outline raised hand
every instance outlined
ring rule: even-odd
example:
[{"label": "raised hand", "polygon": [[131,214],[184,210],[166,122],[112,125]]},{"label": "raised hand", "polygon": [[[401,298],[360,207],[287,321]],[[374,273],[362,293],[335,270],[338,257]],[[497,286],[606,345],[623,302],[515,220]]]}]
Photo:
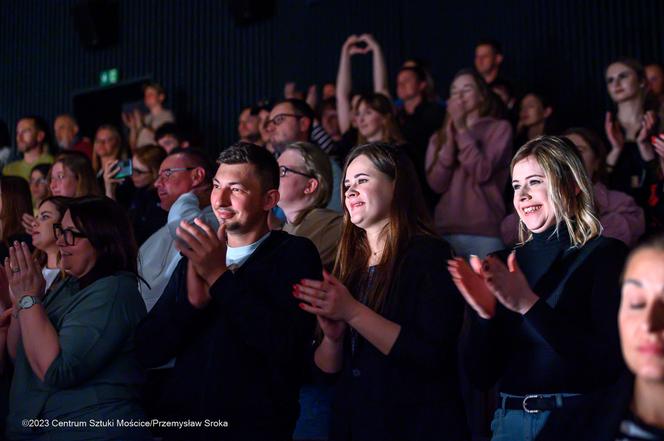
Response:
[{"label": "raised hand", "polygon": [[304,279],[293,287],[293,295],[301,301],[300,306],[303,310],[334,321],[342,321],[346,322],[350,321],[361,305],[350,293],[344,285],[330,274],[325,271],[323,273],[323,281],[308,279]]},{"label": "raised hand", "polygon": [[611,113],[612,112],[607,112],[605,116],[605,132],[613,150],[621,151],[624,146],[625,140],[624,136],[616,120],[615,122]]},{"label": "raised hand", "polygon": [[515,252],[514,251],[508,256],[507,267],[498,258],[491,256],[487,257],[482,267],[483,271],[483,276],[487,286],[504,307],[512,311],[521,314],[525,314],[537,301],[539,297],[533,293],[523,273],[520,269],[516,260]]},{"label": "raised hand", "polygon": [[468,304],[477,312],[479,316],[485,319],[490,319],[495,315],[496,303],[496,299],[491,291],[486,284],[483,277],[481,260],[476,256],[471,256],[470,261],[470,266],[462,257],[457,257],[448,261],[448,269],[455,284]]},{"label": "raised hand", "polygon": [[363,53],[367,53],[381,48],[375,39],[372,34],[366,33],[359,36],[358,41],[360,41],[366,43],[366,47]]},{"label": "raised hand", "polygon": [[465,118],[466,120],[466,110],[460,98],[453,96],[447,101],[447,111],[448,111],[456,129],[459,130],[464,130],[466,127]]},{"label": "raised hand", "polygon": [[642,118],[641,127],[636,136],[636,141],[641,155],[644,161],[650,161],[656,158],[656,155],[650,142],[650,138],[656,123],[656,115],[651,111],[647,111]]},{"label": "raised hand", "polygon": [[9,249],[9,257],[5,258],[4,267],[5,274],[7,275],[8,283],[13,302],[14,303],[26,295],[39,297],[43,296],[45,290],[46,282],[41,272],[41,268],[35,259],[33,259],[27,244],[15,242]]},{"label": "raised hand", "polygon": [[175,232],[180,242],[176,241],[176,245],[179,251],[188,258],[197,274],[210,286],[228,269],[226,265],[226,253],[227,249],[226,236],[226,225],[222,223],[216,232],[201,219],[197,218],[194,221],[195,226],[190,224],[185,220],[181,221],[180,225]]}]

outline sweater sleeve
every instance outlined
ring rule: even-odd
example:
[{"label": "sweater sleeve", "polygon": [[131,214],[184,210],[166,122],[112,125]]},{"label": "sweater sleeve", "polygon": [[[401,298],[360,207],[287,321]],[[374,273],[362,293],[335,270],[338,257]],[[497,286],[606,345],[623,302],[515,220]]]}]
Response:
[{"label": "sweater sleeve", "polygon": [[460,294],[456,289],[447,270],[447,259],[452,258],[449,249],[441,247],[429,247],[412,250],[406,257],[409,261],[399,270],[400,280],[394,293],[405,303],[411,303],[410,307],[403,305],[399,308],[415,311],[401,325],[401,329],[396,341],[388,357],[394,362],[407,364],[429,372],[439,372],[451,364],[456,364],[458,340],[463,318],[463,302]]},{"label": "sweater sleeve", "polygon": [[270,282],[270,292],[256,292],[246,278],[227,270],[210,288],[210,293],[213,299],[213,305],[234,329],[238,336],[244,343],[278,364],[287,364],[305,349],[306,343],[312,336],[315,317],[299,308],[297,299],[292,296],[292,286],[302,279],[322,279],[322,265],[316,248],[308,239],[291,237],[286,243],[289,247],[288,252],[279,257],[279,261],[274,263],[272,271],[264,275]]},{"label": "sweater sleeve", "polygon": [[161,366],[177,355],[179,349],[186,341],[187,336],[196,328],[196,324],[200,324],[205,312],[194,308],[189,302],[187,297],[186,282],[187,258],[182,258],[173,273],[163,293],[148,315],[140,324],[136,333],[137,354],[140,362],[147,368],[152,368]]},{"label": "sweater sleeve", "polygon": [[[579,276],[590,279],[589,283],[583,286],[582,290],[563,294],[556,308],[552,308],[543,298],[539,300],[523,317],[558,354],[571,362],[583,367],[588,372],[600,372],[610,375],[618,370],[621,365],[620,345],[616,321],[620,300],[620,286],[619,279],[628,250],[617,241],[610,240],[610,244],[615,246],[599,246],[589,258],[594,260]],[[586,307],[589,313],[587,318],[582,321],[570,321],[565,313],[564,308],[577,308]],[[588,305],[581,306],[588,299]],[[563,308],[563,301],[568,303]]]},{"label": "sweater sleeve", "polygon": [[54,388],[72,388],[88,380],[107,365],[112,358],[125,349],[139,321],[146,314],[144,305],[136,287],[122,282],[118,276],[111,276],[98,281],[76,294],[82,298],[73,310],[66,315],[58,332],[60,351],[58,355],[48,368],[44,377],[44,383]]},{"label": "sweater sleeve", "polygon": [[598,202],[598,210],[600,213],[600,220],[603,227],[603,235],[607,237],[611,237],[622,241],[629,247],[635,246],[638,240],[645,230],[645,219],[643,211],[629,195],[615,191],[609,191],[607,197],[607,201],[605,206]]},{"label": "sweater sleeve", "polygon": [[438,134],[431,135],[426,154],[425,167],[427,181],[432,190],[437,193],[444,193],[448,189],[454,172],[455,156],[453,140],[448,139],[446,143],[437,152]]},{"label": "sweater sleeve", "polygon": [[480,139],[479,135],[471,129],[465,131],[457,134],[457,143],[459,147],[459,152],[458,157],[461,167],[479,183],[482,184],[490,181],[496,171],[507,167],[509,162],[509,157],[511,152],[512,130],[510,124],[506,121],[500,120],[491,124],[487,131],[485,139]]}]

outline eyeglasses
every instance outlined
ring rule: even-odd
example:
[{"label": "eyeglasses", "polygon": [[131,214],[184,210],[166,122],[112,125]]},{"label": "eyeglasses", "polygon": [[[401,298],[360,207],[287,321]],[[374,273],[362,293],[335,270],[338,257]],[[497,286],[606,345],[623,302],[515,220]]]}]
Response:
[{"label": "eyeglasses", "polygon": [[266,121],[266,127],[270,127],[273,123],[276,127],[277,126],[283,123],[287,117],[292,117],[298,119],[302,118],[304,116],[302,115],[292,114],[286,113],[282,113],[277,115],[273,118]]},{"label": "eyeglasses", "polygon": [[180,167],[176,168],[168,168],[163,170],[159,172],[158,177],[158,179],[167,180],[176,172],[193,170],[196,167]]},{"label": "eyeglasses", "polygon": [[303,176],[310,178],[316,178],[313,175],[298,171],[285,166],[280,166],[279,169],[280,173],[280,177],[285,177],[289,173],[291,173]]},{"label": "eyeglasses", "polygon": [[48,184],[48,180],[45,178],[37,178],[33,179],[30,179],[29,184],[31,185],[35,185]]},{"label": "eyeglasses", "polygon": [[53,226],[53,230],[56,240],[58,240],[62,237],[64,237],[64,241],[67,246],[73,246],[75,243],[75,238],[87,238],[87,235],[77,231],[75,231],[70,228],[63,229],[61,223],[54,223]]}]

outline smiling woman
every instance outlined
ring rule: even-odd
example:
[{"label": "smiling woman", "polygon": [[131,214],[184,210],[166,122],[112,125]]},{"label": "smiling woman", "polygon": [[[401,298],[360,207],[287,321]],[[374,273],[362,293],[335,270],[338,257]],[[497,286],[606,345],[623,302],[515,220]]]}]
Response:
[{"label": "smiling woman", "polygon": [[494,440],[534,438],[553,409],[576,404],[581,396],[613,382],[619,373],[621,362],[615,318],[619,301],[619,275],[627,250],[620,241],[599,236],[601,227],[595,213],[589,179],[573,144],[567,139],[546,136],[534,139],[519,149],[512,161],[514,205],[520,219],[521,244],[513,250],[505,250],[482,261],[474,256],[469,266],[461,257],[450,261],[450,271],[457,286],[473,310],[469,339],[463,346],[464,362],[471,379],[478,387],[488,388],[499,382],[501,399],[492,424]]}]

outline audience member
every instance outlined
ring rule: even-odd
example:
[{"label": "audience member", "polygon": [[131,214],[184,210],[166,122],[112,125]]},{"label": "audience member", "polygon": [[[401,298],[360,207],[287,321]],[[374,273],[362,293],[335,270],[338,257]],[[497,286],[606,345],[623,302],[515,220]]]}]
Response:
[{"label": "audience member", "polygon": [[654,63],[645,66],[645,74],[650,94],[656,99],[660,107],[664,104],[664,68],[660,64]]},{"label": "audience member", "polygon": [[523,145],[534,138],[545,135],[559,135],[556,125],[553,104],[543,93],[530,91],[520,100],[519,118],[515,133],[514,152]]},{"label": "audience member", "polygon": [[341,142],[342,138],[342,134],[339,127],[337,106],[335,97],[324,99],[321,105],[320,114],[321,125],[335,143]]},{"label": "audience member", "polygon": [[35,216],[32,227],[32,243],[35,248],[35,258],[41,267],[42,275],[45,281],[44,292],[48,292],[50,288],[56,280],[62,273],[60,266],[60,257],[59,250],[54,232],[54,224],[61,223],[62,218],[67,209],[67,204],[74,199],[58,196],[52,196],[41,201],[38,207],[38,212]]},{"label": "audience member", "polygon": [[421,69],[424,71],[426,78],[427,86],[425,92],[426,97],[428,101],[438,102],[439,98],[435,90],[435,81],[432,74],[430,62],[419,58],[410,58],[403,62],[402,67],[413,67]]},{"label": "audience member", "polygon": [[[292,99],[275,104],[270,113],[270,117],[267,123],[267,128],[270,135],[270,143],[277,154],[280,154],[288,144],[295,142],[311,142],[319,147],[325,152],[330,151],[324,145],[317,142],[313,135],[313,127],[314,115],[312,110],[304,101]],[[339,166],[330,158],[334,182],[332,196],[327,207],[336,211],[341,211],[340,194],[339,194],[341,170]]]},{"label": "audience member", "polygon": [[133,227],[137,245],[140,246],[153,234],[167,222],[168,214],[161,206],[160,199],[154,184],[159,175],[160,166],[168,154],[161,147],[153,145],[137,148],[132,159],[132,173],[131,178],[135,191],[128,207],[128,214]]},{"label": "audience member", "polygon": [[228,425],[215,434],[213,430],[174,430],[165,434],[164,440],[183,439],[192,440],[222,437],[227,440],[283,440],[291,438],[298,411],[298,398],[304,353],[312,335],[314,319],[301,310],[290,294],[293,285],[303,278],[321,278],[321,264],[316,249],[309,240],[278,231],[269,231],[267,224],[268,213],[278,202],[279,169],[275,158],[260,146],[239,142],[220,153],[211,199],[220,226],[218,230],[197,219],[194,225],[182,221],[178,230],[179,246],[183,256],[162,296],[138,330],[137,339],[143,363],[149,367],[159,366],[175,356],[174,380],[162,389],[162,400],[170,411],[169,418],[200,420],[207,419],[228,421]]},{"label": "audience member", "polygon": [[605,118],[605,130],[610,146],[607,162],[609,173],[609,187],[627,193],[642,207],[646,205],[647,195],[647,183],[653,179],[648,176],[656,173],[657,165],[656,157],[649,139],[655,127],[655,114],[644,107],[647,85],[644,70],[638,61],[622,57],[608,65],[606,72],[606,80],[608,93],[617,107],[617,113],[607,112]]},{"label": "audience member", "polygon": [[[69,205],[61,223],[53,227],[62,259],[61,264],[68,277],[47,293],[40,265],[32,259],[25,243],[14,245],[4,266],[13,298],[15,310],[8,336],[9,352],[13,359],[15,368],[10,397],[10,412],[7,421],[7,435],[9,439],[32,439],[41,438],[119,440],[152,440],[147,428],[114,426],[101,428],[91,427],[90,421],[140,420],[146,417],[137,402],[137,387],[144,377],[136,358],[133,334],[138,323],[146,312],[137,289],[136,249],[130,224],[120,207],[110,199],[81,199]],[[41,425],[32,428],[24,422],[31,419],[70,421],[75,426]]]},{"label": "audience member", "polygon": [[664,135],[660,134],[653,138],[653,147],[656,153],[659,164],[659,173],[651,175],[648,183],[649,195],[645,208],[646,214],[646,230],[648,234],[659,233],[664,233]]},{"label": "audience member", "polygon": [[50,164],[38,164],[32,168],[29,181],[31,196],[32,198],[33,210],[36,216],[37,209],[42,200],[49,196],[50,192],[48,178],[51,166]]},{"label": "audience member", "polygon": [[11,145],[11,140],[9,132],[9,128],[7,124],[4,120],[0,119],[0,169],[3,169],[5,165],[14,160],[15,153]]},{"label": "audience member", "polygon": [[483,256],[503,248],[500,232],[500,223],[505,216],[503,192],[508,176],[508,166],[511,154],[512,130],[508,121],[496,119],[496,98],[479,75],[474,70],[464,69],[456,74],[451,85],[446,117],[442,127],[430,140],[426,161],[426,169],[428,182],[432,189],[441,195],[435,210],[435,221],[437,230],[452,246],[457,254],[466,257],[472,254]]},{"label": "audience member", "polygon": [[57,144],[61,150],[73,150],[82,152],[92,161],[93,145],[89,138],[79,136],[79,127],[75,118],[69,114],[61,114],[56,117],[54,121],[54,132]]},{"label": "audience member", "polygon": [[475,47],[475,52],[474,65],[476,70],[484,80],[490,88],[496,80],[500,78],[500,70],[503,60],[502,47],[498,41],[490,39],[485,39],[478,42]]},{"label": "audience member", "polygon": [[175,149],[162,161],[154,184],[160,201],[161,209],[168,213],[167,224],[160,228],[145,241],[139,250],[139,275],[148,283],[138,286],[149,312],[162,294],[179,260],[180,256],[175,244],[175,231],[181,220],[193,221],[195,217],[202,217],[209,222],[214,218],[210,204],[210,194],[213,170],[211,162],[203,152],[195,148]]},{"label": "audience member", "polygon": [[27,116],[19,119],[16,128],[16,142],[18,151],[23,154],[23,158],[5,165],[2,172],[6,176],[17,176],[29,181],[31,171],[34,165],[44,163],[53,163],[53,157],[48,151],[48,145],[45,143],[47,135],[47,129],[40,117],[32,116]]},{"label": "audience member", "polygon": [[169,110],[163,107],[163,104],[166,99],[166,94],[164,88],[159,84],[155,82],[151,82],[144,85],[143,89],[144,95],[144,105],[149,110],[148,114],[144,115],[136,108],[131,114],[127,113],[122,114],[123,121],[129,130],[129,146],[132,152],[142,146],[156,143],[155,136],[155,132],[162,124],[175,122],[174,114]]},{"label": "audience member", "polygon": [[662,294],[664,283],[664,237],[660,235],[652,238],[635,249],[628,258],[622,277],[622,298],[618,315],[618,323],[623,357],[629,369],[615,385],[594,394],[580,406],[559,409],[553,412],[538,441],[570,439],[602,441],[625,440],[664,440],[664,298]]},{"label": "audience member", "polygon": [[285,213],[287,220],[283,230],[291,234],[308,238],[314,243],[319,252],[324,268],[331,270],[334,263],[338,243],[341,232],[341,226],[342,214],[325,208],[332,194],[332,173],[329,159],[319,148],[309,143],[297,142],[286,146],[284,152],[278,158],[280,173],[279,191],[280,195],[279,205]]},{"label": "audience member", "polygon": [[467,440],[464,411],[458,389],[456,348],[463,315],[463,305],[445,268],[445,261],[452,256],[449,245],[435,237],[411,161],[403,151],[387,144],[373,143],[354,148],[347,160],[344,172],[344,225],[334,276],[324,272],[324,281],[304,280],[294,287],[293,294],[301,302],[300,307],[316,316],[323,335],[314,355],[315,364],[322,372],[339,376],[333,401],[330,440],[367,439],[375,440],[446,439]]},{"label": "audience member", "polygon": [[[562,134],[574,144],[584,165],[586,172],[592,183],[593,198],[597,215],[602,227],[602,235],[620,240],[630,247],[634,247],[645,230],[645,223],[644,212],[631,197],[624,193],[607,189],[605,184],[607,151],[601,139],[593,132],[584,128],[570,128]],[[504,243],[511,246],[518,243],[519,217],[517,213],[512,213],[504,219],[501,225],[501,233]]]},{"label": "audience member", "polygon": [[478,388],[488,388],[498,384],[500,393],[499,406],[494,415],[492,439],[533,439],[541,429],[552,409],[569,406],[582,399],[579,395],[592,392],[615,381],[622,367],[615,317],[619,301],[619,274],[628,250],[620,241],[600,236],[601,226],[594,211],[591,184],[573,144],[565,138],[543,137],[531,141],[519,149],[511,163],[514,205],[521,220],[519,233],[523,245],[480,260],[472,255],[469,266],[461,256],[449,262],[449,268],[455,283],[472,309],[469,337],[462,346],[465,370]]},{"label": "audience member", "polygon": [[100,189],[89,159],[83,153],[70,151],[71,152],[64,152],[57,156],[51,169],[49,178],[50,182],[50,190],[53,196],[75,197],[92,196],[97,196],[101,195]]},{"label": "audience member", "polygon": [[238,133],[240,141],[252,143],[260,139],[259,122],[257,115],[252,114],[252,107],[247,107],[242,110],[238,119]]},{"label": "audience member", "polygon": [[176,148],[189,148],[189,142],[181,129],[174,123],[169,122],[161,125],[155,132],[155,143],[163,148],[167,153],[171,153]]},{"label": "audience member", "polygon": [[23,217],[26,215],[31,216],[33,212],[29,187],[27,183],[24,179],[14,176],[2,176],[0,179],[0,262],[3,262],[5,258],[9,256],[9,247],[17,241],[26,242],[32,249],[31,239],[30,235],[32,231],[26,231],[23,222]]},{"label": "audience member", "polygon": [[425,195],[425,201],[431,209],[435,204],[435,198],[427,180],[425,169],[425,159],[428,142],[433,133],[441,126],[445,114],[443,109],[439,104],[426,100],[427,79],[425,71],[419,67],[402,67],[397,78],[397,97],[403,101],[403,106],[396,115],[401,128],[401,132],[408,143],[415,169],[418,174],[422,189]]}]

